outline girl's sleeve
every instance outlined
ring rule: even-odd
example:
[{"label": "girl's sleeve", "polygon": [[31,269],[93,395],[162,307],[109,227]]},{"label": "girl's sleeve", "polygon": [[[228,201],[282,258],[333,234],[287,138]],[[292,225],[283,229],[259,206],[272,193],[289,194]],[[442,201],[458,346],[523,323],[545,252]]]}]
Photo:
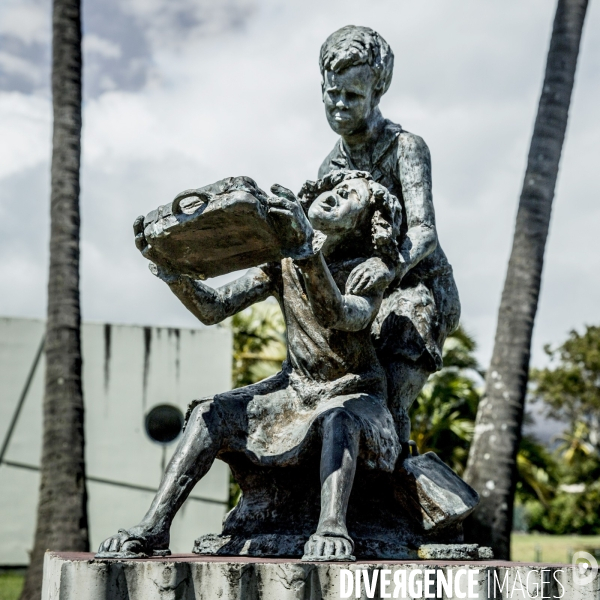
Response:
[{"label": "girl's sleeve", "polygon": [[206,325],[216,324],[254,304],[263,300],[272,295],[277,295],[276,268],[269,265],[262,267],[256,267],[248,270],[246,274],[232,282],[215,289],[210,287],[201,281],[197,281],[186,277],[182,277],[169,284],[170,289],[180,300],[200,321]]}]

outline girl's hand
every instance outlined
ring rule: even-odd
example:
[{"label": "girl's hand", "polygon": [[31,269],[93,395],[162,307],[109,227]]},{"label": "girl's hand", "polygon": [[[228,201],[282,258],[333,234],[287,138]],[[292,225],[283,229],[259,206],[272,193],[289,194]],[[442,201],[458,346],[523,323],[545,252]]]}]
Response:
[{"label": "girl's hand", "polygon": [[281,245],[282,252],[296,259],[305,258],[313,254],[312,244],[313,234],[313,228],[296,196],[290,190],[275,183],[270,189],[275,196],[268,197],[268,212],[275,232]]},{"label": "girl's hand", "polygon": [[152,247],[145,238],[144,229],[144,216],[140,216],[134,221],[133,228],[135,239],[135,245],[142,255],[148,260],[155,261],[157,257],[156,257]]},{"label": "girl's hand", "polygon": [[157,259],[152,250],[152,246],[148,242],[144,234],[144,216],[139,216],[134,222],[133,227],[135,238],[135,244],[137,248],[146,259],[150,260],[149,269],[155,276],[169,284],[181,279],[181,275],[168,267],[159,265]]},{"label": "girl's hand", "polygon": [[180,274],[170,269],[161,266],[155,263],[149,262],[149,268],[150,272],[158,278],[168,284],[172,284],[180,281],[183,276]]}]

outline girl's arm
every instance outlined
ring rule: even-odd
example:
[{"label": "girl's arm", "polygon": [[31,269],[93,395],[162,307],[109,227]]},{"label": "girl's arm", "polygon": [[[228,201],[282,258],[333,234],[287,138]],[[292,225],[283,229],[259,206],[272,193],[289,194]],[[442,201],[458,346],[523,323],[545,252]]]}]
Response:
[{"label": "girl's arm", "polygon": [[264,300],[275,293],[275,287],[273,279],[268,272],[258,267],[250,269],[245,275],[229,284],[214,289],[200,281],[194,280],[189,277],[165,273],[154,265],[153,273],[166,282],[172,291],[188,309],[193,314],[205,325],[211,325],[219,323],[257,302]]},{"label": "girl's arm", "polygon": [[275,185],[270,189],[279,197],[269,199],[269,212],[276,220],[276,229],[281,239],[282,247],[297,247],[295,263],[299,266],[305,283],[309,302],[317,320],[323,327],[348,331],[359,331],[367,327],[376,314],[381,302],[385,285],[376,286],[374,290],[359,296],[351,294],[342,295],[330,272],[320,251],[310,254],[307,258],[301,257],[311,245],[312,228],[302,208],[293,193],[285,188]]},{"label": "girl's arm", "polygon": [[[169,285],[171,290],[192,313],[205,325],[212,325],[220,322],[257,302],[261,301],[276,293],[276,283],[274,274],[279,266],[272,263],[264,266],[251,269],[242,277],[220,288],[214,289],[201,282],[193,279],[151,262],[150,269],[152,273]],[[136,246],[143,256],[149,260],[157,260],[144,234],[144,217],[140,216],[135,221],[133,227]]]},{"label": "girl's arm", "polygon": [[320,251],[315,255],[306,259],[295,261],[300,268],[305,283],[308,299],[317,320],[322,327],[347,331],[360,331],[369,325],[379,309],[382,299],[383,290],[373,291],[369,295],[361,296],[341,293],[330,272]]}]

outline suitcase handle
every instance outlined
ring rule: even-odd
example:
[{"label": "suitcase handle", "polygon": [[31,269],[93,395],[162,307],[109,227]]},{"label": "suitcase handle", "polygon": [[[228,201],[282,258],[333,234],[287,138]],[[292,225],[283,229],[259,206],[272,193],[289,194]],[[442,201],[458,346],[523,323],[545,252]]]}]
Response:
[{"label": "suitcase handle", "polygon": [[[181,208],[181,202],[185,199],[192,197],[197,197],[201,202],[201,204],[207,204],[213,198],[213,194],[204,190],[192,189],[182,191],[176,196],[172,203],[171,211],[174,216],[176,216],[184,213]],[[185,214],[191,214],[190,212]]]}]

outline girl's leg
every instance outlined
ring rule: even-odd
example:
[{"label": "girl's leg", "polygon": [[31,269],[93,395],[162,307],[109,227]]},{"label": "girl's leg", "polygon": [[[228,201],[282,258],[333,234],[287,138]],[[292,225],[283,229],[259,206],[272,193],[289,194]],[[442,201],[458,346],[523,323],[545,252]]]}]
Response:
[{"label": "girl's leg", "polygon": [[355,475],[360,435],[360,430],[353,417],[343,409],[337,409],[327,414],[322,423],[322,437],[323,441],[321,459],[321,513],[316,533],[311,536],[305,547],[304,560],[334,559],[348,560],[353,550],[353,544],[346,527],[346,518],[348,503]]},{"label": "girl's leg", "polygon": [[153,549],[167,549],[169,542],[169,532],[172,520],[195,485],[210,469],[222,444],[223,434],[222,424],[212,401],[207,401],[196,406],[191,415],[182,438],[164,474],[158,490],[147,513],[138,525],[127,530],[121,530],[118,534],[108,538],[100,545],[99,552],[120,552],[124,551],[147,552]]}]

